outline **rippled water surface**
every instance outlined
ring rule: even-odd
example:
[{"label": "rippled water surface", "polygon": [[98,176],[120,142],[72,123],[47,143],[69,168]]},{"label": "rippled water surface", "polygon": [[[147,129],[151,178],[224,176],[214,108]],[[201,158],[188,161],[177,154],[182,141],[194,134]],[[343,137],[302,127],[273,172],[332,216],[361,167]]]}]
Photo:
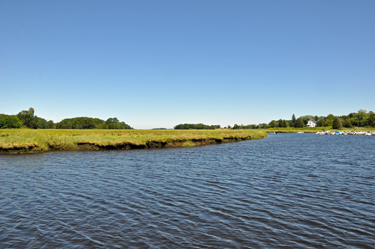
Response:
[{"label": "rippled water surface", "polygon": [[265,139],[218,145],[188,148],[127,151],[82,152],[67,152],[17,156],[0,156],[0,248],[208,248],[310,248],[322,247],[329,248],[375,248],[375,137],[359,136],[320,136],[308,134],[277,134]]}]

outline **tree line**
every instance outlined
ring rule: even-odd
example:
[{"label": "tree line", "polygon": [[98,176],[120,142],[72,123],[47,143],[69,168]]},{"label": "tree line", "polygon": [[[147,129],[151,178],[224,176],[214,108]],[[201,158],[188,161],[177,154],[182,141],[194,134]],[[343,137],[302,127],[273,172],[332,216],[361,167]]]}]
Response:
[{"label": "tree line", "polygon": [[[326,116],[320,116],[306,115],[296,118],[295,114],[293,114],[290,120],[278,119],[280,120],[273,120],[268,123],[252,124],[246,125],[242,125],[234,124],[233,127],[229,125],[222,128],[229,129],[257,129],[280,128],[302,128],[307,127],[308,122],[310,119],[316,122],[318,127],[332,127],[332,129],[339,129],[343,127],[347,128],[360,127],[367,127],[371,128],[375,127],[375,113],[372,111],[366,112],[368,111],[360,109],[358,112],[354,112],[347,115],[337,116],[330,114]],[[185,124],[183,125],[179,125],[175,127],[186,127],[183,129],[198,129],[193,126],[186,126],[190,124]],[[202,129],[210,129],[208,128],[199,128]]]},{"label": "tree line", "polygon": [[[124,122],[120,122],[116,117],[105,120],[97,118],[84,117],[68,118],[56,123],[51,120],[47,121],[46,119],[36,116],[34,108],[29,108],[28,110],[24,110],[15,115],[0,114],[0,129],[11,128],[51,129],[134,129]],[[360,109],[358,112],[349,113],[348,115],[336,116],[332,114],[325,116],[316,116],[308,115],[297,117],[293,114],[291,120],[283,120],[285,119],[273,120],[268,123],[241,125],[235,124],[232,128],[230,125],[222,128],[235,129],[257,129],[280,128],[285,128],[289,127],[300,128],[306,127],[309,120],[314,120],[317,124],[318,127],[327,127],[331,126],[334,129],[360,127],[375,127],[375,112]],[[220,125],[190,124],[177,124],[173,129],[221,129]]]},{"label": "tree line", "polygon": [[11,128],[20,128],[43,129],[134,129],[124,122],[120,122],[116,117],[112,118],[108,118],[106,121],[98,118],[82,117],[70,118],[64,119],[56,124],[51,120],[47,121],[46,119],[36,116],[34,108],[29,108],[28,110],[24,110],[20,112],[16,115],[12,115],[0,114],[0,129]]},{"label": "tree line", "polygon": [[285,120],[281,119],[277,120],[273,120],[267,124],[252,125],[242,126],[236,126],[240,129],[252,129],[283,128],[291,127],[296,128],[300,128],[307,127],[308,121],[311,120],[315,121],[318,127],[331,127],[334,129],[339,129],[343,127],[347,128],[360,127],[367,127],[371,128],[375,127],[375,113],[372,111],[366,112],[368,111],[360,109],[358,112],[354,112],[347,115],[337,116],[330,114],[326,116],[318,116],[308,115],[297,117],[293,114],[291,120]]},{"label": "tree line", "polygon": [[197,124],[190,124],[184,123],[186,124],[179,124],[174,127],[174,129],[182,129],[186,130],[191,129],[219,129],[221,128],[220,125],[206,125],[201,123]]},{"label": "tree line", "polygon": [[20,128],[21,126],[19,121],[17,117],[18,116],[12,115],[0,114],[0,128],[4,128],[2,129],[9,128]]}]

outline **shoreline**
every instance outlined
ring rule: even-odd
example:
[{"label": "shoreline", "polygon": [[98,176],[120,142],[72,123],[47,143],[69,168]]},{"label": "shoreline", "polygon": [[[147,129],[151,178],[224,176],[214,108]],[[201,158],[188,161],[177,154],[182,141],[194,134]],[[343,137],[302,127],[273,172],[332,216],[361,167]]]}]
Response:
[{"label": "shoreline", "polygon": [[[108,131],[88,130],[74,130],[52,131],[54,132],[60,132],[56,135],[51,134],[51,130],[23,130],[19,135],[15,129],[8,133],[0,132],[0,137],[6,137],[11,143],[6,143],[0,140],[0,155],[18,155],[35,154],[56,151],[92,151],[115,150],[149,149],[166,148],[189,147],[244,141],[247,140],[261,139],[267,137],[266,131],[252,131],[214,130],[160,131],[137,130],[129,131],[112,130]],[[42,138],[36,137],[32,135],[42,136]]]},{"label": "shoreline", "polygon": [[[268,133],[296,133],[300,132],[307,133],[314,133],[323,131],[324,128],[327,131],[337,131],[337,129],[331,129],[333,128],[329,126],[327,127],[320,127],[306,128],[308,127],[302,128],[289,128],[291,127],[285,128],[275,128],[263,129]],[[371,132],[375,131],[375,128],[360,127],[357,127],[353,128],[341,128],[340,131],[347,131],[366,132],[370,131]]]}]

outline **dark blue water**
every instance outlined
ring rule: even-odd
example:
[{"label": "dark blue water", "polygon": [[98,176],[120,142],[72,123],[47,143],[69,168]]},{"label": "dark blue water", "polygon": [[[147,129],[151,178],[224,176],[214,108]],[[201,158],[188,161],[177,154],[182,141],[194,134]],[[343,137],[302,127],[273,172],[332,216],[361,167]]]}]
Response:
[{"label": "dark blue water", "polygon": [[375,136],[320,136],[308,134],[271,134],[267,139],[219,145],[188,148],[128,151],[82,152],[65,152],[18,156],[0,156],[0,248],[245,248],[375,248]]}]

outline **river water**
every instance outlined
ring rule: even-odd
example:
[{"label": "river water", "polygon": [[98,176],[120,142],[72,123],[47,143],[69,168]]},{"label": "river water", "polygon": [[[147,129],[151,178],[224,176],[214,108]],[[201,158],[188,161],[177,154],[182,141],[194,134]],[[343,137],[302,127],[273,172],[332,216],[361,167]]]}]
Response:
[{"label": "river water", "polygon": [[312,134],[280,134],[269,135],[266,139],[200,147],[147,150],[86,152],[52,152],[44,154],[16,156],[0,156],[0,248],[245,248],[375,248],[375,136],[319,136]]}]

